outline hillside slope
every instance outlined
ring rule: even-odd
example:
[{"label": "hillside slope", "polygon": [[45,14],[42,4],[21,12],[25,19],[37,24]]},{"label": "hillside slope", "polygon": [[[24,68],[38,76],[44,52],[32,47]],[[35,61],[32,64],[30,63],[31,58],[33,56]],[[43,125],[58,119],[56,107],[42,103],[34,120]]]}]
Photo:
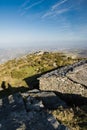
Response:
[{"label": "hillside slope", "polygon": [[12,59],[14,60],[9,60],[9,61],[5,63],[0,65],[0,86],[2,86],[3,81],[5,81],[5,85],[6,89],[8,87],[8,83],[10,83],[12,87],[13,86],[17,87],[20,86],[30,86],[28,85],[27,85],[25,81],[23,79],[30,77],[34,75],[40,74],[49,70],[51,70],[61,66],[65,66],[66,65],[71,64],[78,61],[79,60],[78,58],[74,58],[73,60],[73,58],[69,56],[69,57],[62,53],[54,52],[39,52],[35,53],[31,53],[33,54],[26,55],[20,58]]}]

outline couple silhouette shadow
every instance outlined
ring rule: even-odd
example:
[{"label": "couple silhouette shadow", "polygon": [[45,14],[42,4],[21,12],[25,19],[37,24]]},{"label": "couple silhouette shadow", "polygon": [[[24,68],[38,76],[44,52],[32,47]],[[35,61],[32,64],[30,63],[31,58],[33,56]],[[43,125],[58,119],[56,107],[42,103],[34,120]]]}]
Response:
[{"label": "couple silhouette shadow", "polygon": [[[0,96],[2,93],[3,95],[0,99],[1,104],[0,105],[0,130],[10,130],[10,129],[14,130],[18,129],[22,129],[23,126],[23,130],[30,130],[28,129],[33,130],[39,130],[39,128],[43,130],[46,129],[54,130],[58,130],[58,128],[55,129],[55,128],[52,123],[53,120],[55,125],[56,121],[53,117],[54,116],[49,115],[49,114],[45,109],[41,111],[37,111],[36,109],[36,112],[32,109],[28,112],[26,108],[26,105],[21,94],[19,93],[13,93],[16,92],[23,92],[28,90],[29,89],[25,88],[22,86],[19,88],[15,88],[8,83],[7,85],[6,81],[3,81],[1,85],[1,87],[4,89],[0,92]],[[65,129],[65,126],[61,126],[64,127]],[[10,89],[11,91],[8,90]],[[38,101],[40,100],[39,98]],[[31,103],[30,106],[31,108]],[[43,121],[44,119],[44,123]],[[34,100],[35,102],[35,99]]]},{"label": "couple silhouette shadow", "polygon": [[6,81],[2,81],[1,87],[3,90],[10,89],[13,87],[8,83],[6,86]]},{"label": "couple silhouette shadow", "polygon": [[28,87],[20,86],[16,87],[18,86],[15,87],[11,85],[12,84],[5,82],[7,81],[2,81],[1,85],[0,88],[1,86],[0,94],[0,98],[5,97],[3,96],[8,96],[15,93],[21,92],[22,93],[28,91],[30,89]]}]

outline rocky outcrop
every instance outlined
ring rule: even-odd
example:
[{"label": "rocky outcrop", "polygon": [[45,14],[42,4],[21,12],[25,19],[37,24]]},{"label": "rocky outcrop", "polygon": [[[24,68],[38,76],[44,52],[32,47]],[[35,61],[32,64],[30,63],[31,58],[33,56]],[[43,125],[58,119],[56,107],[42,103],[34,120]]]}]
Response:
[{"label": "rocky outcrop", "polygon": [[79,66],[79,67],[74,69],[73,72],[68,73],[67,76],[68,78],[72,80],[72,81],[80,84],[86,87],[87,87],[87,64],[83,64],[85,65]]},{"label": "rocky outcrop", "polygon": [[45,79],[45,78],[40,80],[40,89],[45,90],[53,91],[57,91],[61,93],[70,94],[81,94],[83,96],[87,96],[87,91],[85,87],[80,84],[75,83],[66,77],[58,77],[52,76],[50,77]]},{"label": "rocky outcrop", "polygon": [[[49,130],[70,130],[67,127],[59,123],[53,116],[53,115],[47,112],[47,107],[48,109],[50,104],[51,106],[49,107],[53,109],[53,105],[55,107],[61,106],[66,107],[66,103],[60,99],[52,92],[42,92],[38,90],[33,90],[25,93],[19,93],[0,99],[0,130]],[[53,100],[54,100],[54,104],[53,104]],[[56,102],[57,105],[55,105]]]},{"label": "rocky outcrop", "polygon": [[87,60],[82,60],[84,61],[81,61],[72,65],[67,66],[63,67],[60,68],[46,74],[41,76],[39,79],[39,85],[41,90],[47,90],[59,92],[63,94],[69,94],[80,95],[84,97],[87,97]]}]

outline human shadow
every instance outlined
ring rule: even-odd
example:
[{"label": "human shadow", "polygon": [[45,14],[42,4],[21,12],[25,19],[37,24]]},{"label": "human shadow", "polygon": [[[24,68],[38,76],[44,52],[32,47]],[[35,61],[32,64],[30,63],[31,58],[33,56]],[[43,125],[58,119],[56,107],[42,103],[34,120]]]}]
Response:
[{"label": "human shadow", "polygon": [[[24,128],[24,130],[28,130],[28,126],[27,117],[23,101],[21,95],[18,93],[14,94],[12,94],[9,96],[2,97],[0,100],[0,130],[15,130],[19,128]],[[6,92],[7,90],[8,89],[4,90],[2,90]]]},{"label": "human shadow", "polygon": [[[66,127],[65,126],[60,124],[59,126],[59,124],[55,118],[50,114],[46,111],[46,109],[38,111],[34,111],[32,108],[31,111],[28,112],[26,109],[25,104],[23,98],[20,93],[16,93],[19,92],[23,92],[24,94],[24,92],[28,91],[28,90],[22,88],[16,88],[14,89],[8,82],[8,88],[4,90],[1,91],[5,92],[2,94],[5,94],[7,90],[9,92],[8,95],[3,95],[1,99],[0,97],[0,130],[8,130],[12,129],[15,130],[19,128],[23,129],[24,130],[38,130],[40,127],[42,130],[46,129],[55,130],[60,130],[58,129],[63,130],[61,129]],[[48,99],[48,100],[52,99],[55,100],[53,95],[51,98],[51,95]],[[55,128],[55,122],[57,126]],[[30,107],[31,109],[31,105],[32,105],[31,103]],[[27,90],[26,91],[25,91],[23,90]],[[1,92],[0,94],[1,96]],[[33,117],[31,116],[33,115]],[[45,98],[44,99],[45,101]],[[32,117],[32,120],[31,118]]]},{"label": "human shadow", "polygon": [[[6,97],[12,94],[19,92],[23,93],[24,92],[28,91],[30,89],[28,88],[23,86],[19,87],[14,87],[9,83],[8,82],[7,87],[4,88],[6,89],[0,90],[0,98]],[[6,84],[4,80],[4,83],[3,82],[2,80],[1,88],[3,85],[2,84],[5,84]]]},{"label": "human shadow", "polygon": [[6,89],[6,85],[5,81],[2,81],[1,88],[5,90]]}]

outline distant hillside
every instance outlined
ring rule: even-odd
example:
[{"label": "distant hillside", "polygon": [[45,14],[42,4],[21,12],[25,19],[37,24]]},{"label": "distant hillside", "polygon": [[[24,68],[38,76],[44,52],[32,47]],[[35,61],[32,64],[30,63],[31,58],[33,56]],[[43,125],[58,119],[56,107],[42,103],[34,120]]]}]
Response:
[{"label": "distant hillside", "polygon": [[63,66],[70,64],[72,64],[77,61],[81,59],[79,59],[75,57],[74,59],[73,57],[63,54],[64,53],[52,52],[37,52],[35,53],[31,53],[33,54],[26,55],[20,58],[16,58],[12,60],[10,60],[7,62],[1,65],[0,66],[0,83],[2,86],[2,82],[5,81],[6,85],[6,87],[8,87],[8,83],[10,83],[12,87],[13,86],[17,87],[20,86],[28,86],[24,80],[22,79],[26,78],[31,77],[31,76],[39,74],[47,71],[58,67]]}]

